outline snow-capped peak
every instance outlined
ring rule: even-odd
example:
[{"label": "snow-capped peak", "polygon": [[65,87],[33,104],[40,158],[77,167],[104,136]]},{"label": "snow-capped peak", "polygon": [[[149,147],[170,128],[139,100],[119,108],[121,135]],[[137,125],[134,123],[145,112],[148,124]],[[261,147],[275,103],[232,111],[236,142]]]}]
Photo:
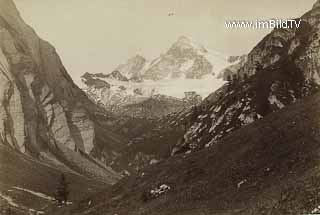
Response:
[{"label": "snow-capped peak", "polygon": [[[218,52],[210,50],[195,42],[190,37],[180,36],[177,40],[166,52],[154,60],[148,61],[139,54],[129,59],[126,63],[122,64],[115,69],[116,72],[104,76],[100,75],[98,77],[111,86],[104,89],[93,87],[87,89],[87,94],[89,91],[94,99],[98,93],[98,100],[105,104],[112,104],[114,100],[119,103],[119,99],[126,98],[131,98],[123,100],[133,102],[141,97],[147,98],[155,93],[163,95],[170,96],[182,99],[186,92],[194,91],[202,97],[208,96],[209,94],[223,85],[224,81],[217,76],[221,70],[230,65],[229,58]],[[129,81],[122,81],[119,77],[125,76]]]},{"label": "snow-capped peak", "polygon": [[128,60],[127,62],[118,66],[115,70],[118,71],[127,78],[130,79],[135,79],[141,76],[141,72],[142,70],[145,66],[147,61],[146,60],[143,56],[139,55],[136,55]]},{"label": "snow-capped peak", "polygon": [[192,38],[185,36],[180,36],[177,41],[173,44],[172,48],[178,47],[182,49],[192,49],[196,51],[199,51],[205,53],[207,52],[207,49],[203,47],[205,46],[199,44],[192,39]]}]

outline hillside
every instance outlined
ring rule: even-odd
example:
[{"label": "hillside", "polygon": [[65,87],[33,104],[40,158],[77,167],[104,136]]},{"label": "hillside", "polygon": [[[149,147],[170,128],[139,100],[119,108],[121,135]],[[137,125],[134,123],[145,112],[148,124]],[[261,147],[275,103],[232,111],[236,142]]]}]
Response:
[{"label": "hillside", "polygon": [[[172,152],[175,153],[194,151],[214,145],[220,139],[229,133],[281,109],[297,101],[297,100],[313,94],[319,90],[320,79],[319,72],[320,65],[319,56],[319,39],[318,34],[320,29],[319,14],[319,6],[315,8],[301,17],[301,23],[299,28],[287,29],[275,29],[260,42],[253,49],[244,60],[239,63],[237,70],[229,70],[229,83],[224,86],[203,101],[201,105],[197,109],[192,112],[198,117],[185,133],[183,141],[178,144]],[[210,97],[216,97],[217,92],[220,92],[218,98],[211,100]]]},{"label": "hillside", "polygon": [[187,154],[208,147],[214,146],[220,139],[242,127],[278,111],[302,98],[312,95],[319,90],[319,66],[318,47],[319,40],[317,36],[319,29],[319,8],[315,7],[314,9],[302,16],[300,29],[276,29],[264,38],[248,55],[235,58],[233,62],[235,67],[229,69],[231,80],[226,84],[208,96],[195,108],[188,108],[181,112],[169,114],[165,119],[160,121],[147,137],[143,137],[135,149],[135,155],[152,145],[158,149],[151,153],[158,161],[175,154]]},{"label": "hillside", "polygon": [[52,200],[54,200],[61,173],[65,174],[68,182],[70,183],[70,191],[69,202],[75,202],[95,193],[102,189],[106,189],[109,185],[104,182],[88,178],[70,169],[63,166],[55,167],[34,159],[31,157],[18,153],[10,147],[2,145],[0,145],[0,155],[1,159],[0,168],[0,214],[8,215],[8,210],[11,210],[11,214],[20,215],[29,214],[33,211],[38,211],[39,214],[46,212],[51,207],[53,207],[57,204]]},{"label": "hillside", "polygon": [[[222,139],[212,147],[189,155],[180,155],[154,165],[140,172],[136,176],[125,179],[113,187],[111,191],[95,195],[85,200],[79,205],[73,208],[73,212],[79,214],[138,214],[238,214],[292,214],[311,213],[320,203],[318,195],[319,189],[319,145],[320,141],[318,120],[320,116],[320,95],[316,94],[298,102],[249,125],[245,126]],[[86,203],[92,202],[90,206]]]},{"label": "hillside", "polygon": [[[72,177],[79,188],[78,193],[82,192],[86,193],[86,186],[80,186],[91,180],[88,186],[95,184],[110,185],[115,183],[121,178],[120,174],[111,169],[107,164],[106,160],[114,157],[115,152],[123,147],[125,141],[111,130],[105,122],[106,111],[92,102],[81,89],[76,86],[64,67],[55,49],[47,42],[39,38],[32,28],[23,21],[12,0],[0,0],[0,115],[1,121],[0,125],[1,169],[6,174],[1,174],[0,183],[0,193],[5,192],[0,198],[2,202],[10,203],[10,198],[15,199],[16,192],[6,192],[19,185],[21,189],[39,190],[49,195],[52,191],[52,183],[47,188],[43,184],[35,185],[45,179],[50,183],[63,172]],[[20,197],[20,207],[25,207],[24,203],[28,203],[27,195]]]},{"label": "hillside", "polygon": [[[247,55],[226,57],[216,52],[209,50],[186,37],[181,37],[163,54],[151,61],[138,54],[111,72],[85,73],[82,77],[84,91],[74,84],[54,47],[39,37],[32,28],[23,21],[12,0],[0,0],[0,214],[9,215],[41,214],[60,215],[122,215],[189,215],[234,214],[243,215],[270,214],[274,215],[295,214],[320,214],[320,156],[320,36],[320,0],[315,3],[312,9],[300,18],[300,26],[290,29],[275,29],[261,40]],[[71,189],[69,199],[62,205],[57,205],[56,194],[59,179],[63,173]]]}]

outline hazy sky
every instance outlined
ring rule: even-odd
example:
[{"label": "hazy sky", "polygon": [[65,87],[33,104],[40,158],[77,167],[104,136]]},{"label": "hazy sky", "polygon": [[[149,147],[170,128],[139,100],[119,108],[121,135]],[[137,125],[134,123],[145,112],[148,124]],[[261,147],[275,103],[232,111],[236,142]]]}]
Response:
[{"label": "hazy sky", "polygon": [[[106,73],[110,72],[119,64],[138,53],[149,59],[156,57],[167,50],[178,37],[184,35],[190,37],[207,48],[216,50],[229,55],[236,55],[249,52],[258,41],[271,30],[229,30],[225,28],[224,21],[232,19],[246,19],[291,18],[298,17],[311,8],[315,0],[270,0],[266,1],[246,0],[132,0],[15,0],[17,6],[26,22],[32,26],[41,37],[54,45],[58,51],[61,58],[68,71],[77,82],[84,72],[96,73],[101,72]],[[173,16],[167,15],[174,12]]]}]

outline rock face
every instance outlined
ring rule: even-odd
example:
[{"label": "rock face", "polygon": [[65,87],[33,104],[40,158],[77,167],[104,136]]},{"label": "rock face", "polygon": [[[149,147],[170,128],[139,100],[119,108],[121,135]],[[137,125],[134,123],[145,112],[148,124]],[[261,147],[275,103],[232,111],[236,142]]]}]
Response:
[{"label": "rock face", "polygon": [[227,65],[227,59],[221,55],[216,53],[212,53],[207,50],[203,46],[196,44],[190,39],[186,37],[182,36],[171,47],[165,54],[154,60],[146,70],[144,74],[144,79],[155,80],[160,80],[166,78],[181,78],[181,77],[189,79],[199,79],[206,75],[211,74],[218,71]]},{"label": "rock face", "polygon": [[[184,106],[189,106],[193,102],[189,100],[191,99],[179,98],[157,92],[156,87],[153,83],[134,83],[130,81],[119,81],[114,78],[110,78],[110,73],[103,78],[99,75],[86,73],[86,74],[82,76],[82,80],[87,86],[84,90],[88,96],[94,103],[98,104],[114,114],[119,115],[136,116],[143,117],[144,110],[148,109],[148,113],[145,117],[149,117],[151,116],[158,117],[162,116],[166,113],[170,113],[172,111],[180,109]],[[153,101],[160,105],[159,107],[149,109],[147,104],[151,102]],[[165,83],[159,83],[160,87],[166,88]],[[160,106],[164,107],[167,107],[166,110],[161,111]],[[193,99],[199,101],[199,97],[201,102],[201,96]],[[151,110],[158,110],[153,113],[149,112]],[[169,92],[171,88],[169,88],[164,91]]]},{"label": "rock face", "polygon": [[83,89],[91,100],[95,103],[103,107],[107,110],[113,113],[118,115],[123,113],[123,107],[129,105],[140,103],[153,96],[154,93],[153,88],[147,89],[142,89],[133,85],[131,85],[128,81],[120,82],[113,76],[111,79],[110,75],[114,73],[106,75],[102,78],[102,76],[95,74],[91,74],[87,73],[82,76],[82,80],[86,85],[87,87]]},{"label": "rock face", "polygon": [[268,35],[250,52],[245,60],[235,66],[239,68],[230,72],[232,78],[227,84],[204,100],[202,104],[196,109],[189,114],[195,116],[192,125],[186,130],[183,140],[173,149],[173,154],[180,152],[188,152],[208,147],[213,145],[227,134],[281,109],[293,103],[302,98],[312,94],[318,91],[320,82],[320,65],[319,56],[320,52],[319,41],[320,24],[319,19],[320,12],[319,7],[315,8],[301,17],[300,27],[292,29],[276,29]]},{"label": "rock face", "polygon": [[232,64],[222,70],[219,74],[218,77],[221,78],[226,81],[230,81],[235,76],[233,75],[237,75],[237,73],[244,65],[247,61],[248,59],[247,55],[243,55],[241,56],[237,56],[231,57],[227,60]]},{"label": "rock face", "polygon": [[0,104],[0,143],[11,147],[22,153],[30,155],[44,162],[68,166],[82,174],[102,179],[109,183],[113,183],[119,178],[116,173],[90,156],[95,150],[98,144],[110,144],[121,144],[121,140],[115,140],[108,143],[98,143],[97,125],[94,113],[102,111],[96,105],[92,103],[80,89],[75,85],[63,66],[60,59],[55,50],[49,43],[39,38],[36,34],[21,18],[12,0],[0,0]]},{"label": "rock face", "polygon": [[136,82],[147,80],[155,80],[153,81],[161,80],[165,78],[176,78],[199,79],[208,74],[213,74],[218,72],[230,63],[226,57],[219,53],[208,50],[194,42],[189,38],[182,36],[174,43],[166,53],[155,59],[149,62],[143,57],[139,55],[134,56],[125,63],[118,66],[114,71],[117,71],[130,80]]},{"label": "rock face", "polygon": [[139,55],[137,55],[132,58],[128,60],[125,64],[119,65],[115,70],[115,71],[119,71],[122,75],[133,81],[137,81],[141,79],[142,75],[142,71],[145,66],[146,66],[147,60],[143,57]]},{"label": "rock face", "polygon": [[145,118],[150,119],[161,118],[166,116],[171,113],[178,112],[194,104],[192,100],[186,100],[178,99],[176,98],[163,95],[154,95],[149,98],[144,100],[144,101],[134,104],[125,105],[123,108],[123,113],[128,116],[132,116],[134,118]]}]

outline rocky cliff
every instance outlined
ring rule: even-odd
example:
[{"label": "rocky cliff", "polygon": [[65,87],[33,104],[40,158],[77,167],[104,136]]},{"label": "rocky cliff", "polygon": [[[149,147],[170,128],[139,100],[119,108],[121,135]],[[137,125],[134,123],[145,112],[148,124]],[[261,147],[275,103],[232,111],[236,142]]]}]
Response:
[{"label": "rocky cliff", "polygon": [[118,66],[115,70],[116,71],[118,71],[123,75],[129,79],[133,81],[140,81],[142,77],[143,69],[146,65],[147,64],[147,60],[143,57],[140,55],[136,55],[130,59],[125,63]]},{"label": "rocky cliff", "polygon": [[[116,148],[121,146],[121,140],[116,136],[100,125],[95,117],[96,113],[103,112],[96,105],[92,103],[80,89],[75,85],[65,69],[55,49],[47,42],[39,38],[32,28],[25,24],[21,18],[12,0],[0,0],[0,104],[0,144],[7,145],[19,152],[51,165],[66,166],[84,175],[98,178],[111,184],[118,180],[119,176],[111,169],[93,157],[97,148],[110,149],[108,153],[112,154],[112,147]],[[111,134],[101,142],[101,130],[106,130],[105,134],[109,132]]]},{"label": "rocky cliff", "polygon": [[275,29],[268,35],[250,52],[245,60],[236,65],[236,70],[230,71],[231,78],[227,84],[207,98],[198,108],[192,111],[191,115],[195,115],[194,121],[185,134],[183,139],[173,151],[173,153],[182,152],[190,152],[214,145],[218,140],[241,127],[249,124],[283,108],[293,103],[302,98],[310,95],[318,91],[320,82],[320,65],[319,56],[320,52],[319,41],[320,24],[319,19],[320,12],[319,7],[315,7],[296,21],[301,25],[292,29]]},{"label": "rocky cliff", "polygon": [[232,80],[233,76],[234,78],[236,74],[237,76],[237,73],[244,65],[247,61],[248,59],[247,55],[243,55],[241,56],[237,56],[231,57],[229,58],[229,62],[232,64],[228,66],[219,72],[218,78],[222,78],[223,80],[228,81]]}]

